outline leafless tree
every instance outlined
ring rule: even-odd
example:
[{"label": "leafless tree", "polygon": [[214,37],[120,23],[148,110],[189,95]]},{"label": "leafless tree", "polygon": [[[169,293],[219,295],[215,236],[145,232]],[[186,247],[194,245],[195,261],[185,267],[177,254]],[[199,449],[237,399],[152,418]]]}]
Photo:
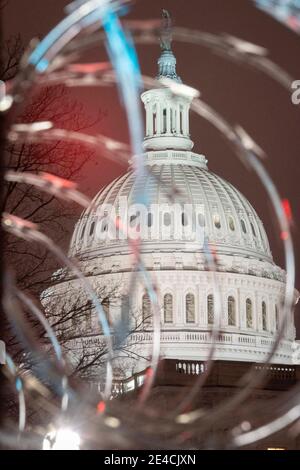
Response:
[{"label": "leafless tree", "polygon": [[[76,181],[80,180],[84,165],[93,158],[94,152],[83,145],[60,141],[49,143],[31,144],[7,143],[5,167],[11,170],[36,173],[45,172],[53,173],[59,177]],[[58,243],[66,241],[73,222],[78,213],[75,207],[65,204],[52,196],[47,196],[33,187],[14,183],[6,183],[3,193],[2,209],[8,212],[29,220],[35,223]],[[99,123],[106,113],[101,110],[94,118],[87,117],[83,105],[73,99],[68,89],[63,85],[48,87],[36,87],[26,99],[20,115],[16,118],[18,123],[32,123],[38,121],[51,121],[56,127],[74,131],[88,131],[91,127]],[[47,251],[38,246],[29,246],[25,243],[12,237],[7,237],[5,245],[6,258],[15,269],[18,285],[23,289],[27,289],[31,292],[40,293],[44,288],[50,274],[57,265]],[[22,42],[20,36],[15,36],[4,41],[2,54],[3,58],[0,74],[0,79],[4,81],[11,80],[16,76],[23,51]]]},{"label": "leafless tree", "polygon": [[[51,286],[44,294],[43,302],[46,313],[66,356],[74,359],[71,369],[71,375],[87,379],[92,382],[95,377],[99,377],[99,372],[106,364],[108,357],[108,345],[93,304],[84,291],[70,284],[64,282],[62,286],[58,285],[58,290]],[[125,327],[124,337],[119,342],[117,329],[122,315],[119,307],[117,315],[114,307],[122,302],[126,303],[126,298],[120,297],[120,290],[118,284],[106,283],[98,285],[96,279],[94,285],[97,296],[103,308],[112,335],[114,354],[114,360],[128,358],[132,360],[147,359],[135,352],[135,346],[141,342],[134,338],[134,333],[143,332],[149,325],[150,318],[143,318],[140,311],[135,312],[130,311],[129,320]]]},{"label": "leafless tree", "polygon": [[[56,242],[66,247],[73,222],[79,214],[79,209],[73,205],[67,204],[52,196],[47,195],[34,187],[29,185],[6,182],[4,187],[1,210],[13,214],[37,224],[39,228]],[[50,143],[26,144],[7,142],[5,154],[5,169],[10,170],[33,173],[48,172],[65,179],[80,181],[84,165],[95,157],[93,151],[80,144],[61,141],[56,141]],[[37,121],[50,121],[57,127],[77,131],[88,131],[92,126],[99,124],[105,113],[100,110],[96,117],[90,118],[86,115],[83,105],[73,99],[67,88],[62,85],[50,87],[36,88],[26,97],[21,115],[17,116],[17,123],[31,123]],[[44,248],[37,244],[30,244],[11,235],[5,235],[4,254],[7,266],[13,270],[17,287],[38,301],[40,294],[51,282],[51,275],[59,266],[56,259]],[[11,80],[16,75],[20,58],[23,52],[22,43],[20,37],[14,37],[6,40],[3,55],[3,64],[0,74],[1,80]],[[20,352],[18,345],[18,340],[7,324],[5,329],[0,336],[6,341],[8,348],[14,355],[18,356]]]},{"label": "leafless tree", "polygon": [[[63,178],[75,181],[79,179],[84,165],[93,158],[93,152],[81,145],[59,141],[52,143],[28,144],[8,143],[7,148],[6,168],[16,171],[37,173],[44,172],[52,173]],[[46,195],[34,187],[9,182],[5,186],[4,191],[3,210],[29,220],[35,223],[58,243],[64,242],[68,237],[75,216],[79,215],[74,206],[65,203],[52,196]],[[32,123],[30,122],[49,120],[57,127],[80,131],[95,124],[95,120],[88,120],[84,114],[82,105],[72,100],[63,85],[49,88],[44,88],[33,95],[24,112],[19,118],[19,122]],[[7,237],[6,254],[9,261],[16,269],[18,285],[23,289],[28,289],[32,292],[39,292],[44,288],[50,273],[58,266],[47,251],[40,247],[28,245],[12,237]]]}]

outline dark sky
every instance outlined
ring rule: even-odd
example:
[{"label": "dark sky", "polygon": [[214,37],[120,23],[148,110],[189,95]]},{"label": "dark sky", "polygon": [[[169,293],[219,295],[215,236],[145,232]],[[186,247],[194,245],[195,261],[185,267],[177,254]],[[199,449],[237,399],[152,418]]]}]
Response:
[{"label": "dark sky", "polygon": [[[299,127],[300,119],[300,106],[292,105],[290,94],[278,84],[256,70],[232,63],[201,47],[178,43],[173,43],[178,65],[177,69],[184,82],[201,90],[202,99],[222,114],[230,123],[242,125],[267,154],[266,166],[283,197],[290,200],[296,224],[300,208],[300,182],[299,159],[300,137]],[[169,9],[177,25],[214,33],[227,33],[268,48],[271,58],[295,79],[300,79],[300,37],[264,13],[256,9],[250,0],[141,0],[133,3],[129,18],[149,19],[160,17],[162,8]],[[192,115],[191,130],[195,146],[194,150],[207,156],[210,169],[231,182],[244,193],[253,205],[264,222],[275,260],[283,266],[282,251],[278,228],[265,192],[254,175],[245,170],[225,140],[208,123]],[[65,0],[9,0],[4,12],[4,25],[6,37],[20,32],[25,45],[33,36],[44,36],[63,16],[63,8],[70,2]],[[107,116],[95,130],[122,141],[128,141],[126,120],[115,89],[100,89],[74,90],[76,97],[85,104],[87,113],[93,115],[99,108],[107,112]],[[102,186],[124,171],[123,167],[101,160],[85,169],[82,186],[90,195],[94,195]],[[137,47],[143,73],[155,76],[159,47],[154,45]],[[100,45],[91,60],[105,60],[105,50]],[[298,231],[294,227],[293,232],[297,253],[297,266],[299,259],[300,247]],[[300,276],[298,270],[296,286],[300,288]]]}]

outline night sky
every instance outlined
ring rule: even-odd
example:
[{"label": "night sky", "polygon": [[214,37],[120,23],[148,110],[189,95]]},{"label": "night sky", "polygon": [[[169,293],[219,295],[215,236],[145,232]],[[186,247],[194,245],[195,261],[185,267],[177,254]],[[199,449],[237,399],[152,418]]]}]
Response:
[{"label": "night sky", "polygon": [[[173,48],[177,58],[177,71],[185,83],[199,89],[203,99],[233,124],[240,124],[267,153],[266,167],[280,190],[282,196],[290,201],[296,224],[300,208],[300,183],[299,158],[300,136],[299,128],[300,118],[300,106],[293,105],[288,91],[258,71],[225,60],[202,47],[174,42]],[[160,17],[162,7],[170,10],[176,25],[218,34],[227,33],[267,48],[273,61],[285,69],[295,80],[300,78],[300,37],[264,13],[256,9],[250,0],[141,0],[132,4],[128,18],[151,19]],[[226,141],[219,135],[215,129],[197,116],[192,116],[191,123],[192,138],[195,143],[194,151],[205,154],[208,159],[209,168],[232,183],[248,198],[264,222],[270,242],[275,261],[283,266],[284,262],[278,228],[264,189],[253,174],[249,173],[241,164]],[[69,0],[10,0],[4,10],[4,29],[6,37],[20,33],[25,46],[33,36],[43,37],[63,16],[63,9]],[[121,141],[128,141],[126,118],[118,99],[118,94],[114,88],[91,88],[84,90],[80,88],[73,91],[77,99],[84,103],[87,114],[93,115],[100,109],[108,114],[94,130]],[[91,196],[112,179],[125,171],[124,167],[100,159],[85,168],[82,178],[82,188]],[[157,69],[156,63],[159,53],[159,46],[138,46],[140,64],[144,74],[155,76]],[[300,246],[298,229],[295,225],[293,232],[297,253],[297,278],[296,287],[300,288],[299,261]],[[106,60],[106,53],[102,45],[87,60]],[[297,318],[298,332],[300,333],[300,320]],[[300,316],[299,308],[296,316]]]}]

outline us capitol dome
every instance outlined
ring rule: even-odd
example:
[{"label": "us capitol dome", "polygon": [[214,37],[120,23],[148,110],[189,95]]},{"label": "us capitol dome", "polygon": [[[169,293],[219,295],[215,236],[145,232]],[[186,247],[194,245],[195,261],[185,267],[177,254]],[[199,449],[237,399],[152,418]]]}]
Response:
[{"label": "us capitol dome", "polygon": [[[124,297],[130,296],[130,314],[135,321],[140,316],[142,326],[132,334],[136,355],[140,358],[131,369],[138,370],[145,368],[152,354],[153,334],[152,304],[142,275],[137,276],[135,287],[131,287],[134,259],[132,244],[120,229],[112,237],[110,221],[119,218],[123,207],[127,208],[128,231],[139,232],[141,259],[158,296],[161,319],[160,354],[163,359],[194,360],[206,360],[211,346],[214,323],[219,328],[213,357],[217,360],[259,362],[264,361],[275,342],[282,319],[282,307],[285,289],[285,271],[274,263],[264,225],[252,205],[233,185],[209,170],[205,156],[195,153],[189,131],[189,111],[191,100],[184,96],[174,96],[168,87],[145,91],[141,96],[146,112],[146,133],[143,145],[144,149],[145,172],[136,184],[133,168],[109,184],[96,195],[90,208],[84,211],[76,225],[71,242],[69,255],[78,261],[83,272],[103,299],[103,290],[115,286],[118,293],[106,302],[105,311],[112,329],[122,314]],[[295,359],[295,332],[294,319],[291,315],[272,361],[278,364],[292,364]],[[158,79],[166,78],[182,83],[176,72],[176,60],[171,48],[171,41],[161,41],[162,52],[158,62]],[[86,339],[91,336],[90,346],[97,351],[96,314],[92,312],[88,319],[80,321]],[[53,288],[59,296],[78,288],[78,279],[67,279],[57,283]],[[147,214],[135,203],[141,186],[146,194]],[[187,225],[198,228],[201,240],[192,236],[194,231],[187,232]],[[216,315],[218,301],[221,317],[217,320]],[[210,269],[210,258],[213,258],[214,268]],[[295,304],[299,294],[295,290]]]}]

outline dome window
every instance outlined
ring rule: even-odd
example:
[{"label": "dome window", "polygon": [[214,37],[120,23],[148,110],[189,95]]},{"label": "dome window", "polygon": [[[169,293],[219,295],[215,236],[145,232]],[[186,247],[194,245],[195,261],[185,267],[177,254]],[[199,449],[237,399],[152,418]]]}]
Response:
[{"label": "dome window", "polygon": [[152,121],[153,133],[154,135],[157,134],[157,119],[156,104],[153,108],[153,112],[152,116],[153,122]]},{"label": "dome window", "polygon": [[247,328],[253,328],[253,318],[252,303],[251,299],[247,298],[246,301],[246,324]]},{"label": "dome window", "polygon": [[152,227],[153,223],[153,215],[150,211],[150,213],[148,213],[147,222],[148,227]]},{"label": "dome window", "polygon": [[215,214],[213,218],[214,224],[217,229],[220,229],[221,227],[221,223],[220,216],[217,214]]},{"label": "dome window", "polygon": [[92,236],[94,232],[95,226],[95,221],[94,221],[91,223],[89,235]]},{"label": "dome window", "polygon": [[167,131],[167,110],[165,109],[163,109],[163,132],[161,132],[165,134]]},{"label": "dome window", "polygon": [[234,220],[232,216],[229,216],[228,221],[229,227],[231,231],[235,231],[235,225]]},{"label": "dome window", "polygon": [[247,231],[246,226],[244,221],[245,220],[241,219],[241,224],[242,230],[246,235]]},{"label": "dome window", "polygon": [[205,218],[203,214],[199,213],[198,216],[198,223],[200,227],[205,227]]},{"label": "dome window", "polygon": [[85,230],[86,225],[85,224],[82,228],[80,238],[82,240],[84,236]]},{"label": "dome window", "polygon": [[262,305],[262,327],[263,331],[267,331],[267,311],[266,304],[263,300]]},{"label": "dome window", "polygon": [[236,326],[236,302],[233,296],[229,296],[228,299],[228,325],[231,326]]},{"label": "dome window", "polygon": [[90,310],[88,310],[86,314],[86,327],[88,331],[91,331],[92,329],[92,311]]},{"label": "dome window", "polygon": [[214,323],[214,299],[212,294],[209,294],[207,298],[207,320],[209,325],[213,325]]},{"label": "dome window", "polygon": [[150,322],[151,312],[151,302],[148,293],[146,293],[143,295],[142,302],[142,317],[143,323],[148,323]]},{"label": "dome window", "polygon": [[252,232],[254,237],[256,237],[256,232],[253,224],[251,221],[251,226]]},{"label": "dome window", "polygon": [[189,293],[186,296],[186,323],[195,323],[195,297],[193,294]]},{"label": "dome window", "polygon": [[138,211],[137,213],[130,216],[130,225],[132,226],[136,225],[135,224],[136,219],[138,219],[140,215],[140,214]]},{"label": "dome window", "polygon": [[188,224],[188,218],[186,214],[186,213],[183,212],[182,215],[181,220],[182,218],[182,224],[183,226],[187,226]]},{"label": "dome window", "polygon": [[171,224],[171,214],[169,213],[165,213],[164,216],[164,225],[166,226],[170,226]]},{"label": "dome window", "polygon": [[106,298],[104,298],[101,304],[107,320],[110,325],[110,300],[107,296]]},{"label": "dome window", "polygon": [[183,108],[180,104],[180,109],[179,114],[180,112],[179,116],[180,120],[180,133],[183,134]]},{"label": "dome window", "polygon": [[173,298],[171,294],[166,294],[164,297],[164,323],[172,323],[173,321]]},{"label": "dome window", "polygon": [[107,232],[108,230],[108,214],[106,210],[105,212],[101,219],[101,231],[103,232]]}]

